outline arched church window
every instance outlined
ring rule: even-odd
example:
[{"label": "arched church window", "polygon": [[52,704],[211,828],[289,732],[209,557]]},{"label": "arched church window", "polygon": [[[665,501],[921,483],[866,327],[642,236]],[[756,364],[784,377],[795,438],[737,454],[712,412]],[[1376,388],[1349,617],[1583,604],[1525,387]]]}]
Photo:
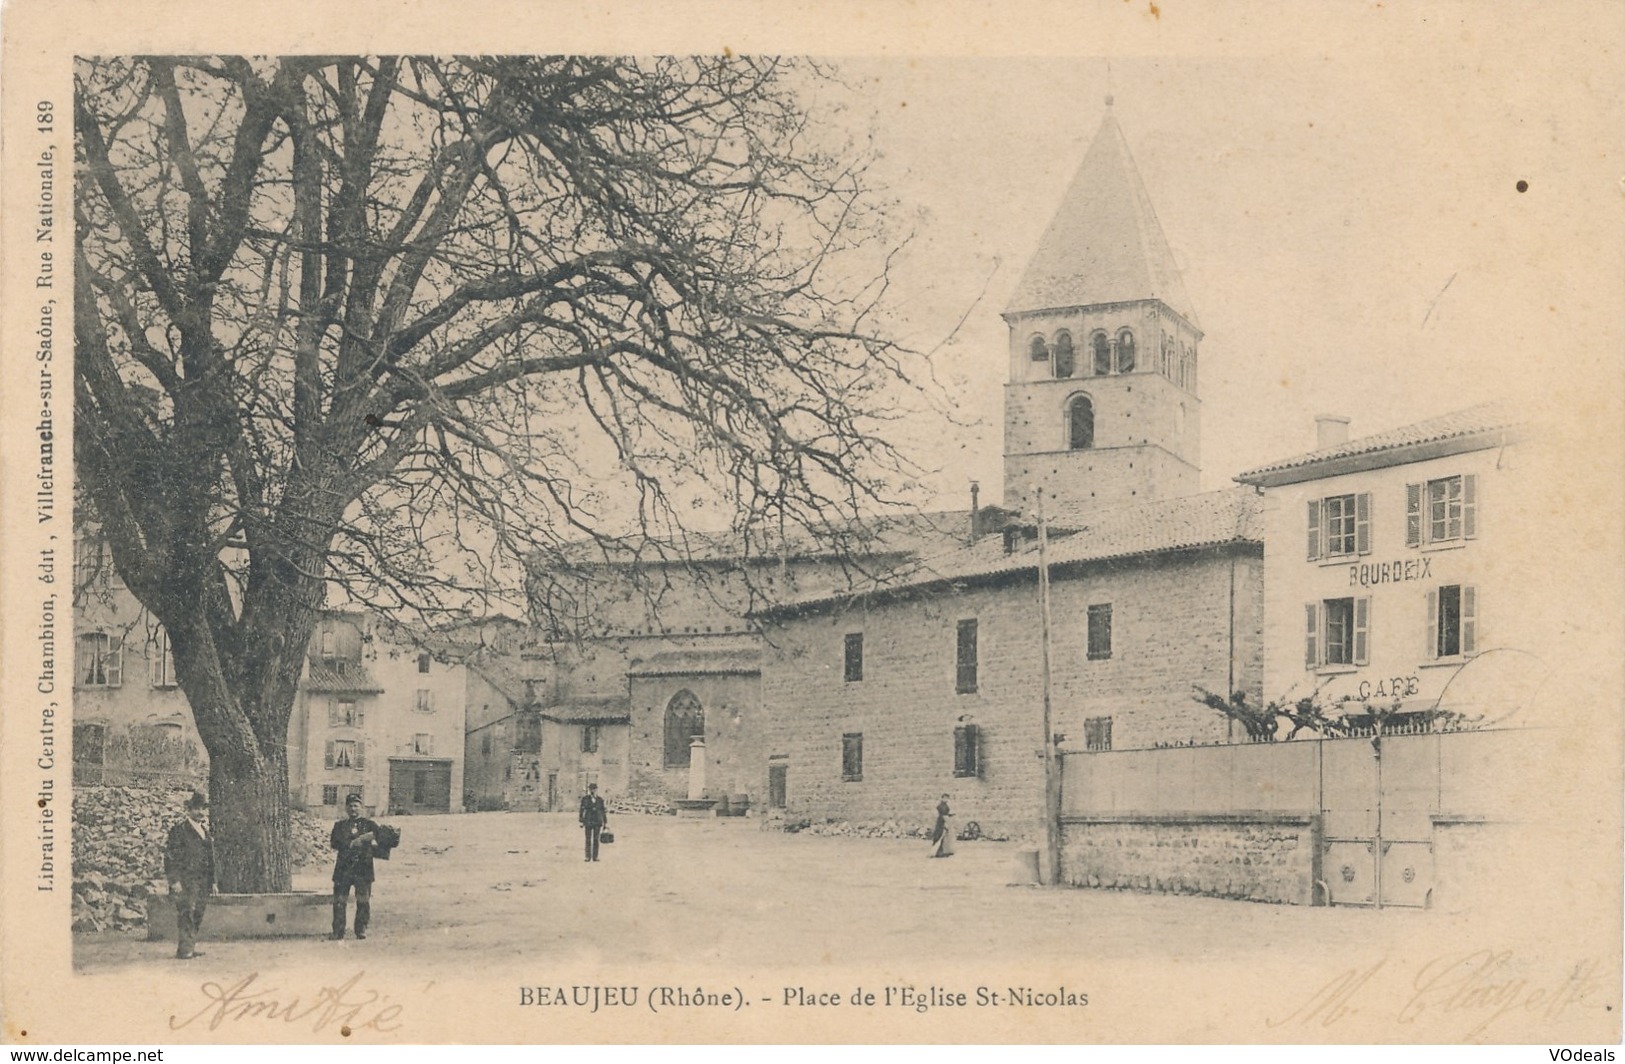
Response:
[{"label": "arched church window", "polygon": [[690,761],[690,745],[693,739],[704,735],[704,710],[696,696],[685,688],[680,691],[669,701],[665,716],[664,763],[666,768],[687,768]]},{"label": "arched church window", "polygon": [[1029,345],[1029,352],[1031,361],[1049,361],[1049,351],[1045,338],[1040,335],[1036,335],[1031,338]]},{"label": "arched church window", "polygon": [[1088,449],[1093,446],[1094,420],[1092,402],[1088,397],[1079,395],[1070,401],[1067,412],[1068,447],[1073,450]]},{"label": "arched church window", "polygon": [[1070,332],[1063,330],[1056,335],[1054,343],[1054,377],[1059,378],[1070,378],[1075,372],[1075,358],[1073,342]]},{"label": "arched church window", "polygon": [[1134,334],[1129,330],[1123,329],[1118,336],[1118,373],[1129,373],[1134,371],[1136,362],[1136,352]]},{"label": "arched church window", "polygon": [[1105,333],[1102,331],[1094,333],[1091,339],[1093,374],[1097,376],[1103,376],[1111,373],[1111,353],[1109,341]]}]

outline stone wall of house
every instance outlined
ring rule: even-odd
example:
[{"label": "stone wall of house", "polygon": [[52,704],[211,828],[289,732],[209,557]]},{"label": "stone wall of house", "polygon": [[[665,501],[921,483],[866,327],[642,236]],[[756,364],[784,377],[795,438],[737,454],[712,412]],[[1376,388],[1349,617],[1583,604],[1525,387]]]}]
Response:
[{"label": "stone wall of house", "polygon": [[1096,816],[1065,818],[1062,827],[1062,881],[1077,887],[1204,895],[1265,902],[1314,905],[1320,837],[1318,817],[1306,815],[1241,814]]},{"label": "stone wall of house", "polygon": [[[1042,792],[1042,668],[1035,575],[994,586],[953,590],[788,618],[767,635],[776,651],[764,655],[762,680],[767,752],[786,767],[786,820],[874,823],[910,818],[928,825],[940,795],[947,793],[961,829],[974,820],[986,835],[1035,836]],[[1259,689],[1260,561],[1255,551],[1166,554],[1052,575],[1052,698],[1054,729],[1070,746],[1083,747],[1089,719],[1111,718],[1113,747],[1223,741],[1227,731],[1224,718],[1190,699],[1193,683],[1218,691],[1232,684],[1256,696]],[[957,625],[967,619],[977,620],[977,681],[974,693],[956,691]],[[1088,606],[1112,605],[1112,654],[1107,660],[1090,660],[1087,646]],[[955,776],[955,728],[974,724],[982,747],[978,775]],[[844,678],[845,635],[860,632],[864,640],[864,676],[854,683]],[[843,735],[862,735],[862,779],[843,779]]]}]

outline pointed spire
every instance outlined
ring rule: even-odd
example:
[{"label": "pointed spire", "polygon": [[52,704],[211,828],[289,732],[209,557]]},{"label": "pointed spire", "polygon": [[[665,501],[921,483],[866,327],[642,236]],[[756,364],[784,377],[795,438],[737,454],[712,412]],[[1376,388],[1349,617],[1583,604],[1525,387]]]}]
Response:
[{"label": "pointed spire", "polygon": [[1194,325],[1196,317],[1165,237],[1111,107],[1114,98],[1108,94],[1102,123],[1005,312],[1009,313],[1157,298]]}]

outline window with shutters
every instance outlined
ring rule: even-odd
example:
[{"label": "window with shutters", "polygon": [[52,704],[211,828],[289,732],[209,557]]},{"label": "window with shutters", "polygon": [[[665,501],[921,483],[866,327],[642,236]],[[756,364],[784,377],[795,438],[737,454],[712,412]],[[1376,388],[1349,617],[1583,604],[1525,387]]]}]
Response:
[{"label": "window with shutters", "polygon": [[598,753],[600,740],[600,724],[584,724],[581,730],[581,753]]},{"label": "window with shutters", "polygon": [[329,725],[335,727],[351,727],[360,726],[361,718],[357,705],[353,700],[345,699],[330,699],[329,704]]},{"label": "window with shutters", "polygon": [[363,768],[363,750],[359,740],[329,740],[327,748],[326,768]]},{"label": "window with shutters", "polygon": [[413,754],[423,756],[430,756],[433,752],[433,737],[431,733],[415,733],[413,740]]},{"label": "window with shutters", "polygon": [[863,733],[845,733],[842,737],[842,782],[861,782],[863,778]]},{"label": "window with shutters", "polygon": [[863,633],[847,633],[844,638],[844,681],[849,682],[860,682],[863,678],[864,658]]},{"label": "window with shutters", "polygon": [[77,643],[79,687],[118,687],[122,685],[123,637],[102,632],[93,632],[79,635]]},{"label": "window with shutters", "polygon": [[1454,544],[1476,538],[1478,529],[1477,498],[1477,475],[1466,474],[1407,484],[1407,511],[1406,542],[1408,547],[1423,547],[1442,544]]},{"label": "window with shutters", "polygon": [[954,727],[954,776],[964,778],[981,776],[981,748],[979,727],[974,724],[965,724]]},{"label": "window with shutters", "polygon": [[415,702],[414,707],[417,712],[430,713],[434,711],[431,689],[417,689],[415,695]]},{"label": "window with shutters", "polygon": [[1442,659],[1469,656],[1476,652],[1477,634],[1477,593],[1475,587],[1460,585],[1445,585],[1428,592],[1427,655],[1430,659]]},{"label": "window with shutters", "polygon": [[149,644],[149,661],[151,685],[156,688],[172,688],[177,686],[173,656],[167,631],[159,626]]},{"label": "window with shutters", "polygon": [[1328,599],[1306,604],[1305,667],[1315,669],[1325,667],[1333,669],[1356,665],[1364,665],[1369,663],[1369,627],[1370,597]]},{"label": "window with shutters", "polygon": [[1371,493],[1359,493],[1333,496],[1309,500],[1307,512],[1307,556],[1310,561],[1333,561],[1371,553]]},{"label": "window with shutters", "polygon": [[1089,660],[1106,660],[1112,657],[1112,604],[1094,604],[1087,607],[1087,656]]},{"label": "window with shutters", "polygon": [[956,632],[956,693],[975,693],[978,688],[978,625],[976,619],[958,621]]},{"label": "window with shutters", "polygon": [[1085,731],[1085,749],[1089,751],[1102,752],[1112,750],[1112,726],[1113,720],[1110,716],[1085,719],[1084,723]]}]

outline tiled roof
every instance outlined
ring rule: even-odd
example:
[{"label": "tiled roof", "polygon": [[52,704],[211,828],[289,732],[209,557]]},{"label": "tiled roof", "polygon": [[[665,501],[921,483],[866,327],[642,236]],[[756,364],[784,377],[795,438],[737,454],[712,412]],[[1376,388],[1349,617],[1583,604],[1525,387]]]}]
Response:
[{"label": "tiled roof", "polygon": [[[1424,451],[1420,457],[1432,457],[1424,450],[1431,446],[1441,448],[1441,453],[1453,453],[1496,446],[1505,440],[1508,432],[1518,427],[1518,419],[1501,403],[1484,403],[1420,422],[1348,441],[1335,447],[1325,448],[1250,470],[1235,477],[1238,482],[1265,485],[1291,483],[1346,471],[1341,467],[1367,457],[1376,458],[1390,452]],[[1398,461],[1417,460],[1406,452],[1392,456]],[[1382,462],[1365,462],[1360,465],[1387,464]]]},{"label": "tiled roof", "polygon": [[753,674],[760,671],[760,653],[757,649],[738,648],[732,649],[683,650],[656,653],[643,662],[635,664],[626,671],[628,676],[660,676],[706,674]]},{"label": "tiled roof", "polygon": [[625,696],[584,696],[567,700],[557,705],[541,707],[539,713],[542,718],[561,723],[573,724],[582,723],[624,723],[630,721],[630,702]]},{"label": "tiled roof", "polygon": [[335,693],[381,693],[383,689],[361,662],[342,659],[318,660],[311,661],[304,687],[307,691]]},{"label": "tiled roof", "polygon": [[[1077,532],[1052,531],[1047,546],[1051,572],[1090,563],[1240,543],[1262,544],[1261,499],[1252,489],[1233,488],[1201,494],[1069,514],[1065,519]],[[1001,535],[986,535],[971,546],[940,554],[896,570],[890,577],[866,589],[868,593],[881,594],[934,585],[974,581],[1004,575],[1038,571],[1037,541],[1024,541],[1007,554]],[[783,611],[847,599],[851,595],[812,595],[790,602]]]},{"label": "tiled roof", "polygon": [[1195,314],[1171,252],[1118,123],[1109,110],[1007,307],[1006,314],[1066,307],[1157,299],[1195,325]]}]

